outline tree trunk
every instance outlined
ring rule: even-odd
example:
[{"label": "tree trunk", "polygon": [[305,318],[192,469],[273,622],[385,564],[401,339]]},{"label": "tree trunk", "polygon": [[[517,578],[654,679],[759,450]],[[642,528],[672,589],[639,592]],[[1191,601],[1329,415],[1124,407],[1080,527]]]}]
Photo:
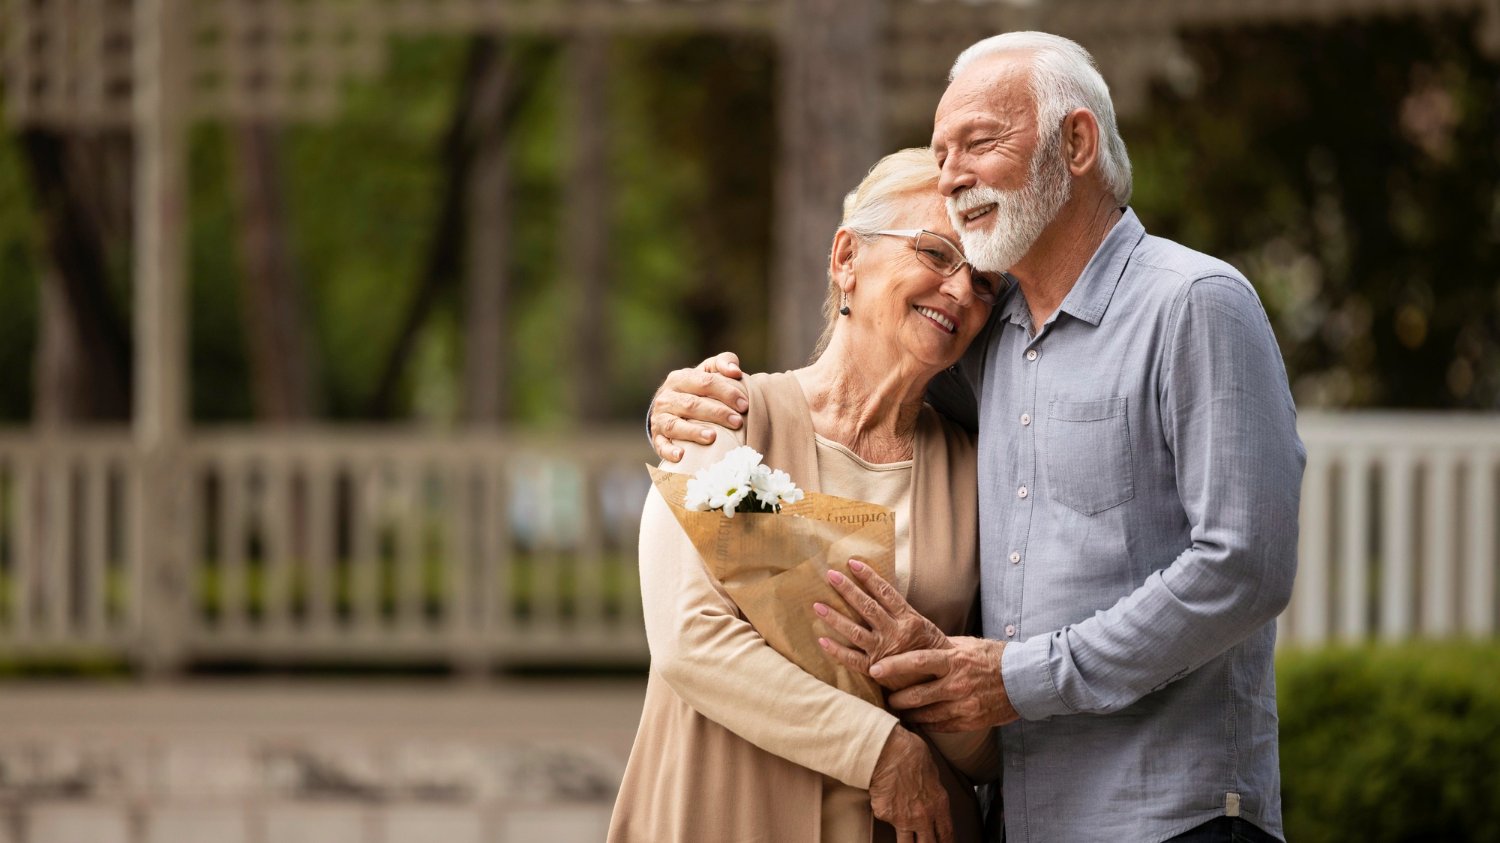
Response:
[{"label": "tree trunk", "polygon": [[467,259],[464,300],[464,416],[471,425],[497,425],[505,416],[506,351],[504,343],[507,298],[511,213],[509,167],[505,109],[515,96],[513,73],[506,62],[490,61],[478,80],[472,119],[472,159],[467,195]]},{"label": "tree trunk", "polygon": [[46,129],[28,129],[21,136],[25,159],[40,211],[48,265],[43,273],[33,416],[38,424],[51,425],[129,420],[131,400],[130,340],[123,318],[111,294],[109,259],[110,210],[118,206],[116,193],[129,193],[129,175],[113,172],[122,156],[112,154],[119,145],[128,150],[128,137],[115,133],[91,137],[67,136]]},{"label": "tree trunk", "polygon": [[449,164],[439,211],[423,272],[382,370],[368,407],[369,416],[380,419],[392,416],[400,381],[423,327],[438,302],[457,283],[468,241],[466,220],[477,147],[502,143],[522,102],[517,85],[509,83],[515,72],[513,57],[489,36],[474,39],[461,95],[444,141],[442,159]]},{"label": "tree trunk", "polygon": [[773,285],[773,358],[779,367],[791,368],[805,364],[822,329],[822,304],[827,283],[829,247],[841,215],[841,198],[857,185],[882,151],[883,112],[880,97],[880,45],[884,22],[885,0],[791,0],[784,22],[780,101],[782,142],[776,211],[779,263]]},{"label": "tree trunk", "polygon": [[565,65],[570,69],[568,97],[572,160],[567,184],[566,217],[568,224],[560,229],[567,280],[574,288],[572,381],[576,414],[581,421],[598,421],[608,416],[610,380],[606,310],[609,264],[608,113],[608,40],[602,35],[590,30],[575,36],[568,45]]},{"label": "tree trunk", "polygon": [[299,279],[287,230],[277,132],[265,123],[245,123],[234,128],[232,145],[242,269],[242,299],[254,403],[258,418],[277,423],[304,421],[317,416],[316,355],[310,339]]}]

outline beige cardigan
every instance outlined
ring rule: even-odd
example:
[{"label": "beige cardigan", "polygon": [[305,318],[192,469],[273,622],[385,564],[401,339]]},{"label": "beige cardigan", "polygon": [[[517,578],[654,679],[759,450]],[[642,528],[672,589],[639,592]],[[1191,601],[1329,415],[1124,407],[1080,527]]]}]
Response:
[{"label": "beige cardigan", "polygon": [[[660,496],[652,490],[641,522],[640,563],[645,622],[652,660],[642,718],[612,819],[608,840],[623,843],[762,841],[766,843],[863,842],[891,836],[889,827],[873,821],[867,788],[877,759],[897,717],[819,681],[770,648],[708,574]],[[912,494],[912,568],[907,600],[950,634],[963,634],[971,621],[978,585],[975,456],[972,439],[925,406],[918,423]],[[750,376],[746,381],[749,403],[743,439],[724,429],[713,447],[689,447],[683,462],[662,468],[690,474],[740,444],[749,444],[808,491],[819,491],[815,442],[809,410],[795,375],[783,373]],[[979,734],[942,737],[940,746],[958,768],[985,779],[994,760],[993,741]],[[973,793],[954,783],[954,804],[965,802]],[[973,805],[957,809],[967,822]]]}]

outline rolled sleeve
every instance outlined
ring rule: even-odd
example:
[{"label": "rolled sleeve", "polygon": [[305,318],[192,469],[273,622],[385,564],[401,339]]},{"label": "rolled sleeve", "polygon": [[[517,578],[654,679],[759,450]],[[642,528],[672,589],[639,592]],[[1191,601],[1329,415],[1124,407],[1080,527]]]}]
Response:
[{"label": "rolled sleeve", "polygon": [[1054,716],[1073,713],[1063,700],[1054,680],[1055,673],[1060,672],[1061,665],[1053,665],[1051,642],[1052,636],[1038,636],[1024,641],[1006,644],[1001,656],[1001,672],[1005,690],[1011,704],[1024,720],[1041,720]]}]

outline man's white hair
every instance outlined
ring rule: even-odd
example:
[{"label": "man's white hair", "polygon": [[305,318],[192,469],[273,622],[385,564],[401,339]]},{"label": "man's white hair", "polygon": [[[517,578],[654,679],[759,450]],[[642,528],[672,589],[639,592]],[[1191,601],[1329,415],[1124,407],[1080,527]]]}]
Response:
[{"label": "man's white hair", "polygon": [[1102,177],[1119,205],[1128,205],[1132,191],[1131,166],[1125,144],[1119,133],[1114,108],[1108,87],[1089,53],[1071,39],[1043,32],[1020,31],[1001,34],[979,41],[963,51],[955,61],[949,75],[950,83],[970,64],[979,59],[1007,53],[1032,53],[1031,90],[1036,103],[1039,132],[1060,133],[1063,119],[1076,108],[1086,108],[1093,113],[1099,125],[1101,140],[1098,159]]}]

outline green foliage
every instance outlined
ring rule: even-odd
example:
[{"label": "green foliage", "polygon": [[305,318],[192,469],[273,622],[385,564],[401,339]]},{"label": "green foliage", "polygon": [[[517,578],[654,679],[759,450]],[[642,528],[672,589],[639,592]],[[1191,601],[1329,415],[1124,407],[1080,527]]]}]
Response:
[{"label": "green foliage", "polygon": [[537,425],[567,420],[569,377],[593,378],[608,395],[610,410],[619,418],[636,418],[664,372],[725,348],[738,349],[752,369],[766,361],[773,137],[773,46],[764,39],[680,36],[616,39],[611,48],[613,73],[609,92],[610,184],[601,187],[610,204],[610,265],[607,296],[609,360],[579,361],[568,344],[557,342],[560,327],[566,330],[573,302],[561,257],[568,243],[569,224],[560,200],[566,171],[561,72],[556,60],[532,81],[537,87],[516,129],[515,305],[510,351],[515,357],[513,396],[517,417]]},{"label": "green foliage", "polygon": [[622,314],[613,342],[621,353],[616,405],[638,416],[642,397],[654,388],[664,371],[726,349],[735,349],[752,372],[769,364],[767,321],[772,260],[772,190],[776,152],[774,87],[776,50],[768,39],[699,36],[626,40],[616,53],[627,72],[621,74],[621,154],[617,160],[617,248],[639,280],[619,304]]},{"label": "green foliage", "polygon": [[333,418],[359,417],[364,411],[409,302],[421,278],[437,219],[443,178],[442,143],[459,92],[466,42],[453,37],[393,41],[388,66],[380,78],[349,87],[337,116],[329,124],[294,126],[287,131],[285,154],[290,220],[299,268],[306,281],[313,331],[324,371],[325,405]]},{"label": "green foliage", "polygon": [[189,172],[190,208],[188,245],[191,361],[190,386],[193,417],[206,422],[249,418],[251,411],[249,374],[241,309],[240,267],[236,237],[228,134],[223,126],[215,124],[195,127],[189,138]]},{"label": "green foliage", "polygon": [[1403,646],[1286,653],[1278,661],[1278,677],[1284,812],[1288,839],[1297,843],[1364,841],[1371,843],[1415,843],[1419,841],[1500,841],[1500,644],[1484,643],[1423,642]]},{"label": "green foliage", "polygon": [[1500,64],[1478,49],[1475,20],[1457,15],[1188,33],[1186,42],[1198,73],[1192,84],[1159,89],[1148,112],[1125,128],[1137,174],[1134,205],[1152,231],[1229,260],[1245,271],[1270,311],[1300,406],[1500,407]]},{"label": "green foliage", "polygon": [[[774,51],[768,40],[695,37],[615,39],[609,98],[610,185],[600,185],[610,204],[611,263],[606,304],[609,360],[579,361],[565,338],[575,304],[563,260],[570,232],[562,199],[569,167],[560,45],[546,40],[510,39],[503,46],[516,57],[523,105],[509,134],[512,204],[506,362],[513,419],[546,426],[569,420],[570,377],[595,378],[619,417],[635,417],[662,372],[723,348],[739,348],[752,367],[764,360],[768,293]],[[326,124],[290,127],[283,135],[289,220],[320,358],[324,405],[332,419],[360,418],[422,273],[437,221],[446,165],[441,146],[455,109],[469,41],[458,37],[397,40],[381,77],[348,88],[340,111]],[[251,416],[227,131],[210,125],[195,132],[192,148],[194,412],[200,420],[244,419]],[[447,422],[457,413],[463,357],[461,293],[450,288],[426,323],[403,378],[402,405],[407,414]]]},{"label": "green foliage", "polygon": [[511,152],[513,210],[511,299],[508,315],[511,390],[509,396],[517,416],[538,424],[554,424],[567,419],[569,399],[565,377],[573,363],[569,355],[569,343],[557,341],[565,335],[572,304],[562,277],[566,226],[562,197],[566,164],[564,144],[559,143],[563,130],[561,71],[557,45],[546,45],[525,80],[530,92],[513,128]]}]

